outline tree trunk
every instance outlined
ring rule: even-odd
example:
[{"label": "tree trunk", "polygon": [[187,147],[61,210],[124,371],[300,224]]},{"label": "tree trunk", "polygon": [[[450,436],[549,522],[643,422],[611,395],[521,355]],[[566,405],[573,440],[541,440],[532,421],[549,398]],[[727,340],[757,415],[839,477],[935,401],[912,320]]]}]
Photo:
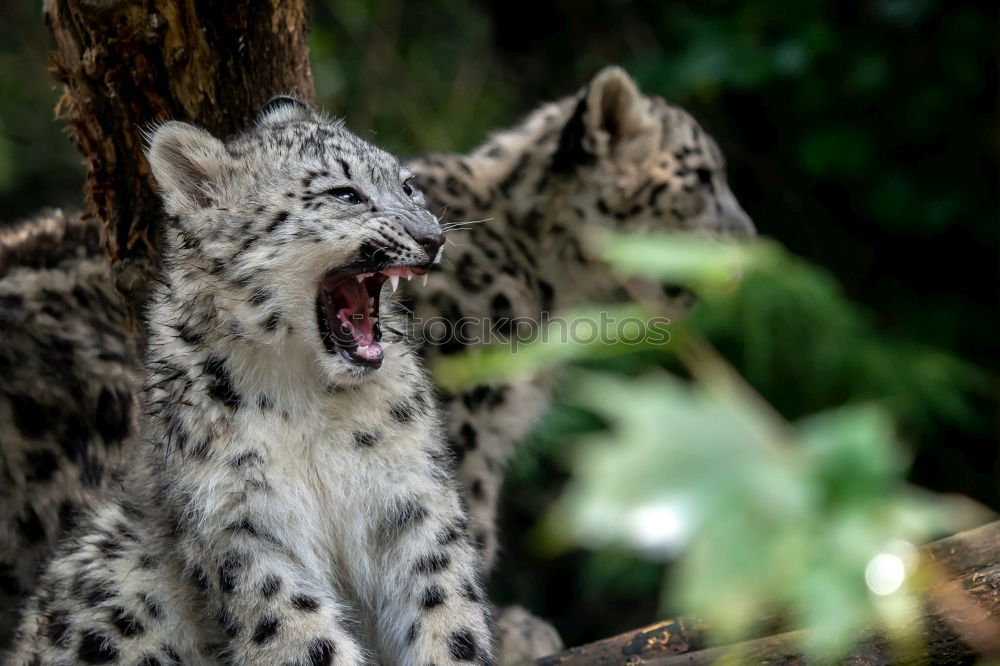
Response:
[{"label": "tree trunk", "polygon": [[312,102],[314,95],[307,43],[308,23],[306,0],[44,0],[44,16],[57,46],[52,55],[54,73],[66,89],[57,109],[88,166],[83,217],[101,220],[104,247],[110,260],[115,285],[123,295],[135,325],[157,264],[161,208],[144,154],[143,131],[167,119],[187,120],[223,137],[247,127],[262,103],[278,93],[290,93]]}]

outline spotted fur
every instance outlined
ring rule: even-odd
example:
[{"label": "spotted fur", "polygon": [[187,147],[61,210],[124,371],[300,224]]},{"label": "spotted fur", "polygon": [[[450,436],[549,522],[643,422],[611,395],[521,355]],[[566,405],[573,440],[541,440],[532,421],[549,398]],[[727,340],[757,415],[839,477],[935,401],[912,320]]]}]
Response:
[{"label": "spotted fur", "polygon": [[[470,155],[433,155],[410,161],[418,185],[428,196],[435,212],[458,225],[449,233],[445,260],[431,275],[427,289],[411,291],[408,303],[419,321],[451,323],[490,318],[492,330],[504,337],[518,318],[533,321],[589,300],[606,302],[621,298],[616,284],[601,264],[586,253],[585,233],[596,228],[691,231],[715,235],[752,235],[755,229],[727,186],[723,158],[715,142],[687,112],[657,97],[643,95],[624,71],[614,66],[601,71],[580,93],[540,108],[514,129],[498,133]],[[544,412],[549,392],[549,378],[531,381],[476,386],[456,395],[445,395],[448,437],[470,507],[470,528],[490,567],[499,546],[495,518],[504,465],[517,442],[532,429]],[[429,359],[462,351],[469,347],[451,338],[424,348]],[[669,290],[663,295],[681,310],[689,304],[690,292]],[[428,337],[440,341],[440,334],[427,330]]]},{"label": "spotted fur", "polygon": [[107,264],[100,253],[98,228],[56,211],[0,233],[0,405],[0,421],[5,425],[0,436],[0,613],[0,648],[8,641],[14,625],[13,611],[21,595],[32,590],[37,566],[60,532],[73,526],[89,497],[107,485],[111,471],[119,467],[126,454],[126,442],[136,431],[133,397],[138,377],[138,363],[118,295],[107,276]]},{"label": "spotted fur", "polygon": [[[450,231],[444,261],[436,267],[425,290],[407,290],[405,302],[423,319],[441,321],[453,330],[467,317],[490,317],[499,322],[557,311],[589,298],[612,299],[620,297],[602,267],[587,256],[581,234],[588,228],[671,229],[742,235],[753,233],[753,227],[726,184],[723,159],[715,143],[686,112],[656,97],[641,94],[623,70],[604,69],[579,93],[539,108],[516,127],[499,133],[469,155],[436,154],[417,158],[408,163],[434,212],[457,225]],[[543,414],[548,393],[547,382],[482,385],[460,394],[442,396],[448,440],[470,511],[470,531],[483,552],[486,569],[496,556],[498,541],[494,521],[504,464],[516,443]],[[26,468],[25,457],[40,449],[58,447],[58,438],[49,433],[24,433],[15,424],[9,396],[54,396],[46,405],[74,402],[56,392],[56,379],[70,367],[81,377],[100,375],[91,367],[95,343],[89,333],[64,344],[79,358],[27,373],[16,362],[11,369],[13,384],[0,372],[0,430],[3,434],[0,462],[12,470]],[[42,550],[11,520],[0,544],[0,596],[0,627],[4,626],[3,609],[13,608],[20,591],[33,588],[33,566]],[[16,516],[46,503],[45,496],[86,495],[73,460],[59,460],[60,487],[43,480],[17,486],[0,499],[10,510],[3,515]],[[5,289],[28,299],[42,298],[32,282],[41,254],[10,245],[24,274],[1,278]],[[522,646],[515,631],[502,631],[512,654],[541,655],[559,644],[530,638],[549,635],[543,628],[525,632]],[[55,512],[36,510],[45,532],[41,544],[50,543],[60,529]],[[431,359],[466,349],[461,342],[450,340],[424,350]],[[27,336],[7,352],[22,358],[39,356],[38,347]],[[114,309],[103,323],[83,321],[83,327],[125,329],[120,310]],[[72,408],[94,413],[99,384],[95,383]],[[80,318],[80,308],[62,308],[62,328]],[[270,290],[262,287],[248,298],[253,305],[267,302]],[[111,293],[103,271],[95,270],[89,278]],[[99,443],[85,445],[99,461],[107,458]],[[71,262],[88,260],[72,258],[60,270],[75,281]],[[177,336],[195,341],[197,332],[182,327]],[[518,614],[511,626],[526,626],[525,616]],[[366,431],[357,435],[363,443],[377,435]],[[281,226],[289,221],[277,214],[270,223]],[[54,223],[42,220],[28,225],[47,228]],[[241,460],[247,465],[256,459],[247,452]],[[112,462],[102,465],[102,484]],[[14,316],[20,317],[20,304],[11,305]],[[681,292],[682,305],[688,305],[689,294]]]},{"label": "spotted fur", "polygon": [[[11,664],[368,664],[492,664],[491,614],[480,584],[478,555],[466,532],[467,517],[454,484],[429,386],[416,359],[402,340],[385,340],[382,368],[365,367],[329,350],[313,304],[330,271],[376,271],[389,266],[430,264],[438,255],[440,231],[418,194],[403,186],[410,173],[391,156],[358,139],[339,125],[290,100],[271,106],[253,130],[224,144],[193,126],[168,122],[151,137],[150,162],[170,217],[164,233],[164,268],[148,309],[142,432],[132,448],[123,477],[56,549],[26,606]],[[458,535],[441,544],[442,532]]]}]

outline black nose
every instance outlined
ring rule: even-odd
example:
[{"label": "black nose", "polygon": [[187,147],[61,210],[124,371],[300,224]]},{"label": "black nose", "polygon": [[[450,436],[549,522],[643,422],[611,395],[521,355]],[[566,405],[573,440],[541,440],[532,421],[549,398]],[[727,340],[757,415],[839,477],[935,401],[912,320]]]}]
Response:
[{"label": "black nose", "polygon": [[445,242],[445,237],[439,226],[435,223],[419,222],[405,220],[404,225],[407,232],[411,237],[427,254],[432,260],[436,257],[439,250]]}]

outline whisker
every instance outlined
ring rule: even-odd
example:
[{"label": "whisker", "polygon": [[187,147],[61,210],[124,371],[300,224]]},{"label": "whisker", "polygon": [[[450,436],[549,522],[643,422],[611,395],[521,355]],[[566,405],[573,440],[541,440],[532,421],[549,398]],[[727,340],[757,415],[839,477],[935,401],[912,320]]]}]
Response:
[{"label": "whisker", "polygon": [[484,219],[451,222],[443,223],[440,225],[443,231],[449,231],[466,227],[476,224],[480,224],[486,222],[492,221],[496,218],[482,218]]}]

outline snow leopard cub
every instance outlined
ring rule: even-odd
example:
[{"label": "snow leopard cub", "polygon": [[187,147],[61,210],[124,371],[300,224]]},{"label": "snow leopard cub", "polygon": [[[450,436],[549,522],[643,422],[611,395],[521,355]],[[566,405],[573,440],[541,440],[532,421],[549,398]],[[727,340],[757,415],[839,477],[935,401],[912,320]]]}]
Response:
[{"label": "snow leopard cub", "polygon": [[436,261],[445,238],[409,180],[410,174],[397,160],[288,97],[270,102],[254,130],[224,143],[190,124],[168,122],[153,133],[148,157],[170,220],[164,226],[162,275],[148,309],[144,430],[118,487],[57,548],[26,608],[13,655],[13,664],[100,663],[143,664],[412,664],[493,663],[490,610],[478,581],[478,554],[470,539],[429,385],[411,350],[379,329],[382,283],[422,274]]}]

